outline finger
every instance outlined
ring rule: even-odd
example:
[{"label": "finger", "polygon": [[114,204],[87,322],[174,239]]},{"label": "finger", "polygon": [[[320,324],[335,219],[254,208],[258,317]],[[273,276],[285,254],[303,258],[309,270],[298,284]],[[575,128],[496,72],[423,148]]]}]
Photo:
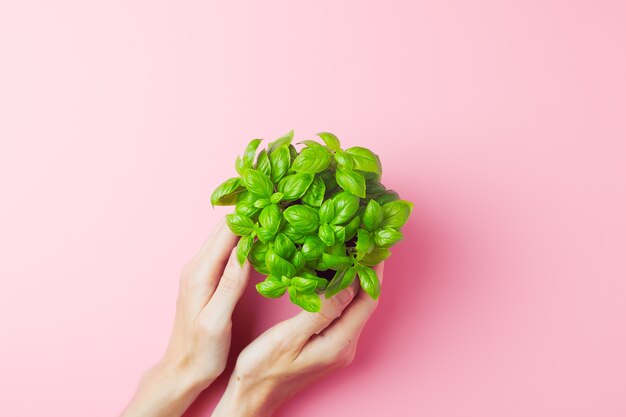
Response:
[{"label": "finger", "polygon": [[296,344],[303,344],[312,336],[319,333],[340,316],[345,308],[353,299],[355,292],[354,286],[350,286],[329,299],[326,299],[322,293],[322,303],[320,311],[315,313],[312,312],[302,311],[295,316],[283,322],[286,330],[292,337]]},{"label": "finger", "polygon": [[250,265],[247,260],[242,267],[238,262],[236,254],[237,251],[235,247],[231,252],[228,262],[220,279],[217,287],[206,307],[201,314],[205,314],[204,311],[208,314],[225,320],[230,318],[237,303],[243,294],[248,282],[250,269]]},{"label": "finger", "polygon": [[[331,352],[344,349],[351,344],[355,345],[363,328],[377,307],[378,301],[371,298],[368,294],[363,291],[359,291],[359,293],[346,309],[340,318],[334,321],[331,325],[305,348],[309,351],[306,355],[317,357],[320,355],[326,355]],[[380,282],[382,283],[384,266],[382,263],[374,267]]]},{"label": "finger", "polygon": [[237,240],[237,236],[232,233],[225,223],[224,219],[221,219],[196,255],[190,260],[184,269],[181,278],[182,289],[185,299],[185,303],[191,314],[195,317],[207,303],[217,286],[231,251],[236,244]]}]

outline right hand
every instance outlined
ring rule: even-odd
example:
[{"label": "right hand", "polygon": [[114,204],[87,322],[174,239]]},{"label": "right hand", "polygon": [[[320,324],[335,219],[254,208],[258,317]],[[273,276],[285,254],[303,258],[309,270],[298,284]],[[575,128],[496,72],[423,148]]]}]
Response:
[{"label": "right hand", "polygon": [[[330,299],[322,299],[322,307],[320,313],[301,312],[292,318],[277,324],[265,332],[244,349],[240,354],[224,395],[213,413],[213,417],[271,416],[278,407],[301,390],[331,371],[346,366],[351,363],[354,357],[359,336],[365,324],[376,308],[377,302],[361,291],[354,295],[358,287],[353,285]],[[375,267],[378,277],[382,281],[383,263]]]}]

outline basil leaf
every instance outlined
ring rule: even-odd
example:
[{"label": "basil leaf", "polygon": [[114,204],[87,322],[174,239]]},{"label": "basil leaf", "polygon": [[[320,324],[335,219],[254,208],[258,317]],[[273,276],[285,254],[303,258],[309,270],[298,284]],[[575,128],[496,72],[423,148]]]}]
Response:
[{"label": "basil leaf", "polygon": [[250,192],[259,196],[268,198],[272,195],[273,191],[273,185],[269,177],[261,172],[253,169],[247,169],[243,171],[242,179],[245,186]]},{"label": "basil leaf", "polygon": [[363,257],[358,263],[369,266],[374,266],[388,258],[392,253],[386,248],[382,248],[374,247],[374,249],[368,254]]},{"label": "basil leaf", "polygon": [[379,298],[380,292],[380,282],[377,276],[375,271],[367,266],[359,265],[357,271],[361,287],[371,298],[375,300]]},{"label": "basil leaf", "polygon": [[255,208],[263,208],[271,204],[270,199],[266,198],[260,198],[256,200],[255,200],[253,204]]},{"label": "basil leaf", "polygon": [[335,175],[336,180],[340,187],[346,191],[348,191],[358,197],[365,198],[365,180],[362,173],[355,171],[338,168]]},{"label": "basil leaf", "polygon": [[273,152],[273,151],[283,146],[287,146],[290,145],[292,140],[294,136],[294,132],[292,129],[291,131],[274,141],[268,144],[268,146],[267,151],[270,156]]},{"label": "basil leaf", "polygon": [[338,138],[333,134],[329,132],[321,132],[317,134],[325,143],[331,150],[335,151],[339,151],[340,149],[340,142]]},{"label": "basil leaf", "polygon": [[324,151],[328,152],[328,149],[323,145],[313,140],[304,140],[300,142],[297,143],[299,144],[303,144],[307,146],[308,148],[315,149],[319,151]]},{"label": "basil leaf", "polygon": [[283,258],[287,259],[291,257],[295,252],[296,248],[293,242],[283,233],[278,233],[275,238],[274,243],[274,252]]},{"label": "basil leaf", "polygon": [[342,290],[348,287],[354,280],[356,276],[356,269],[352,267],[345,270],[339,271],[336,272],[334,277],[328,284],[326,288],[325,295],[326,299],[332,297],[338,293]]},{"label": "basil leaf", "polygon": [[303,244],[305,239],[306,235],[300,232],[294,227],[290,224],[289,223],[285,223],[281,231],[295,243],[299,244]]},{"label": "basil leaf", "polygon": [[319,237],[313,235],[309,235],[304,238],[304,242],[301,251],[304,256],[305,260],[314,260],[320,258],[322,254],[325,250],[325,245]]},{"label": "basil leaf", "polygon": [[243,236],[251,234],[254,228],[254,223],[249,217],[236,213],[226,215],[226,223],[233,233],[239,236]]},{"label": "basil leaf", "polygon": [[292,257],[291,258],[290,262],[294,265],[296,272],[296,273],[301,270],[305,266],[306,260],[303,255],[301,251],[296,250]]},{"label": "basil leaf", "polygon": [[332,155],[330,153],[326,148],[320,146],[319,148],[307,148],[303,149],[293,162],[292,166],[292,170],[297,172],[316,173],[326,170],[330,164]]},{"label": "basil leaf", "polygon": [[276,254],[271,248],[267,250],[265,261],[267,266],[272,275],[290,277],[294,276],[295,272],[295,268],[290,262]]},{"label": "basil leaf", "polygon": [[334,227],[333,225],[333,230],[335,237],[335,241],[338,242],[345,242],[346,230],[344,226],[335,225]]},{"label": "basil leaf", "polygon": [[341,224],[346,222],[352,218],[357,211],[359,207],[360,199],[354,195],[348,192],[344,191],[335,195],[333,198],[333,202],[335,214],[334,218],[331,222],[331,224]]},{"label": "basil leaf", "polygon": [[378,181],[374,181],[370,182],[366,179],[366,197],[375,198],[377,198],[381,196],[385,193],[386,189],[386,187],[379,182]]},{"label": "basil leaf", "polygon": [[345,227],[345,236],[344,241],[347,241],[353,238],[357,233],[361,221],[359,216],[355,216]]},{"label": "basil leaf", "polygon": [[236,213],[252,218],[260,209],[254,206],[254,202],[256,201],[257,197],[250,193],[246,191],[241,193],[236,205],[235,209]]},{"label": "basil leaf", "polygon": [[289,169],[291,164],[291,160],[289,150],[286,146],[282,146],[270,154],[269,158],[271,166],[271,175],[272,181],[276,183],[279,182]]},{"label": "basil leaf", "polygon": [[304,293],[298,292],[295,287],[289,286],[288,291],[290,296],[290,300],[295,304],[301,307],[306,311],[313,312],[319,312],[321,307],[321,301],[319,297],[316,293]]},{"label": "basil leaf", "polygon": [[322,255],[321,262],[323,267],[327,267],[329,269],[340,270],[345,269],[349,267],[354,263],[351,257],[346,256],[323,253]]},{"label": "basil leaf", "polygon": [[275,234],[265,228],[261,227],[254,230],[256,231],[256,235],[261,242],[266,243],[266,244],[271,242],[274,240]]},{"label": "basil leaf", "polygon": [[239,178],[230,178],[218,186],[213,192],[211,196],[211,203],[213,206],[220,205],[232,205],[236,203],[238,195],[246,191],[243,187]]},{"label": "basil leaf", "polygon": [[286,176],[279,182],[277,189],[284,194],[282,199],[285,201],[293,201],[302,197],[311,185],[314,179],[314,175],[307,173],[299,173]]},{"label": "basil leaf", "polygon": [[382,222],[383,218],[383,212],[381,206],[374,200],[370,200],[367,205],[363,217],[363,223],[365,227],[368,231],[372,232],[378,228]]},{"label": "basil leaf", "polygon": [[335,205],[333,201],[329,199],[324,202],[319,209],[319,213],[320,223],[330,223],[333,219],[335,215]]},{"label": "basil leaf", "polygon": [[399,229],[405,224],[413,208],[413,204],[404,200],[397,200],[385,204],[382,206],[383,216],[383,220],[381,224],[381,228],[388,228]]},{"label": "basil leaf", "polygon": [[317,174],[324,181],[326,188],[326,195],[334,195],[339,188],[335,178],[335,172],[330,170]]},{"label": "basil leaf", "polygon": [[399,200],[400,198],[397,192],[396,192],[392,190],[387,190],[387,191],[377,198],[377,201],[381,206],[393,201]]},{"label": "basil leaf", "polygon": [[310,207],[302,205],[292,205],[284,210],[283,215],[284,217],[295,229],[304,234],[309,234],[313,233],[317,230],[319,222],[317,211]]},{"label": "basil leaf", "polygon": [[258,240],[253,243],[249,253],[248,258],[250,262],[258,272],[267,274],[269,271],[266,266],[265,260],[268,247],[269,246],[264,243]]},{"label": "basil leaf", "polygon": [[240,265],[244,264],[254,242],[254,238],[250,235],[246,235],[241,237],[237,245],[236,256],[238,261]]},{"label": "basil leaf", "polygon": [[374,240],[368,231],[364,229],[358,229],[357,236],[356,248],[358,252],[358,259],[362,259],[366,255],[371,252],[374,247]]},{"label": "basil leaf", "polygon": [[335,235],[333,230],[331,226],[325,223],[319,227],[318,235],[322,242],[327,246],[332,246],[335,242]]},{"label": "basil leaf", "polygon": [[271,177],[271,166],[269,158],[266,150],[264,148],[259,154],[257,158],[256,165],[256,169],[266,175]]},{"label": "basil leaf", "polygon": [[337,242],[337,240],[333,246],[327,247],[326,252],[327,253],[337,255],[345,256],[347,251],[347,250],[346,246],[344,242]]},{"label": "basil leaf", "polygon": [[275,204],[270,204],[264,208],[261,212],[259,216],[259,221],[262,226],[269,232],[274,236],[279,229],[281,224],[282,217],[280,208]]},{"label": "basil leaf", "polygon": [[270,298],[278,298],[282,296],[285,292],[289,284],[288,282],[284,282],[280,277],[269,275],[265,280],[261,282],[256,284],[256,288],[259,293],[264,296]]},{"label": "basil leaf", "polygon": [[270,197],[270,201],[272,204],[276,204],[279,203],[282,199],[284,195],[282,192],[276,192]]},{"label": "basil leaf", "polygon": [[347,170],[352,170],[354,165],[353,162],[352,157],[344,151],[340,150],[336,152],[334,156],[335,160],[340,167],[341,168]]},{"label": "basil leaf", "polygon": [[254,162],[256,151],[262,141],[261,139],[255,139],[250,141],[245,150],[243,156],[243,163],[246,168],[251,168]]},{"label": "basil leaf", "polygon": [[379,157],[369,150],[365,148],[361,147],[353,147],[345,150],[352,157],[354,164],[354,168],[361,171],[372,172],[380,175],[382,172],[382,167],[380,162]]},{"label": "basil leaf", "polygon": [[312,206],[320,207],[324,200],[324,196],[326,188],[322,178],[316,177],[306,192],[302,197],[303,202]]},{"label": "basil leaf", "polygon": [[290,286],[295,288],[298,292],[305,293],[312,293],[316,291],[317,285],[317,280],[311,279],[305,277],[301,277],[295,276],[291,280]]},{"label": "basil leaf", "polygon": [[375,242],[378,247],[384,248],[388,248],[392,246],[398,242],[403,239],[403,234],[397,230],[391,229],[381,229],[375,232],[374,238]]}]

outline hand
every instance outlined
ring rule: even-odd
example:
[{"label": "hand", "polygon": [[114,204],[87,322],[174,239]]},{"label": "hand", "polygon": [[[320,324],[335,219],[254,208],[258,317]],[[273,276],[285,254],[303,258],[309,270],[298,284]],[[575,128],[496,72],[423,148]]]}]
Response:
[{"label": "hand", "polygon": [[[276,325],[261,335],[241,352],[225,393],[214,412],[212,417],[270,416],[279,406],[304,388],[334,369],[346,366],[352,362],[360,334],[365,324],[377,306],[377,302],[361,291],[354,297],[356,285],[344,290],[329,300],[323,299],[322,311],[318,313],[301,312],[294,317]],[[382,282],[383,264],[375,268]]]},{"label": "hand", "polygon": [[124,413],[123,417],[140,416],[180,416],[202,390],[207,388],[225,369],[231,338],[231,318],[234,307],[245,289],[248,279],[250,266],[247,260],[242,268],[237,262],[234,247],[238,239],[222,220],[198,252],[182,269],[174,324],[170,341],[163,359],[143,376],[136,395]]}]

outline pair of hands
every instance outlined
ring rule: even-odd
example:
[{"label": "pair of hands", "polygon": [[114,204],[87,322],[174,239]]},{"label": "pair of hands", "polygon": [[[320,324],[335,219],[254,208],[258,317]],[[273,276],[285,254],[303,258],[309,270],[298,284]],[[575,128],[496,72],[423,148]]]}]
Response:
[{"label": "pair of hands", "polygon": [[[225,369],[231,340],[232,314],[248,283],[250,266],[247,260],[243,267],[236,262],[235,246],[238,238],[228,228],[223,219],[198,252],[184,267],[181,273],[175,320],[170,341],[163,359],[142,377],[136,394],[122,417],[151,416],[180,416],[203,390],[207,388]],[[332,370],[345,366],[352,362],[361,330],[378,304],[355,286],[351,286],[330,299],[324,299],[320,313],[301,312],[289,319],[277,324],[258,337],[240,353],[225,392],[212,416],[270,416],[285,401]],[[382,264],[377,267],[377,274],[382,280]]]}]

